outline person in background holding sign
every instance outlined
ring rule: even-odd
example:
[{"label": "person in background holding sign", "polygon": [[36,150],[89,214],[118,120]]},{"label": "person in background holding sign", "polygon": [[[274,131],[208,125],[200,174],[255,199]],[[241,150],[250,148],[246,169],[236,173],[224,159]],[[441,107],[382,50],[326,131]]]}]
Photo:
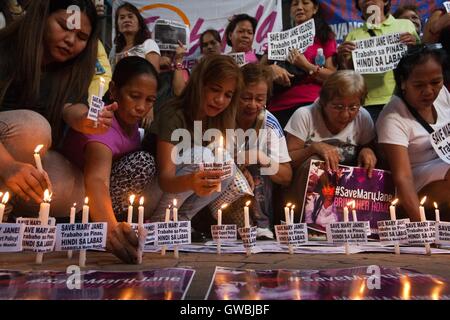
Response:
[{"label": "person in background holding sign", "polygon": [[[423,41],[425,43],[441,43],[443,47],[447,54],[447,65],[450,66],[450,9],[442,9],[437,10],[431,15],[424,28]],[[445,83],[446,87],[450,90],[450,70],[448,67],[444,72],[446,76]]]},{"label": "person in background holding sign", "polygon": [[130,226],[125,223],[118,223],[115,214],[122,214],[126,211],[129,194],[141,194],[145,186],[151,182],[156,170],[153,157],[148,153],[141,151],[140,137],[138,129],[138,123],[151,109],[156,99],[158,73],[148,61],[139,57],[128,57],[119,61],[114,72],[109,92],[111,99],[118,104],[118,108],[115,112],[112,127],[103,135],[85,135],[72,130],[68,132],[64,145],[63,154],[83,171],[86,194],[89,198],[91,221],[96,222],[108,222],[108,244],[107,249],[126,263],[137,263],[137,238]]},{"label": "person in background holding sign", "polygon": [[208,29],[202,33],[199,39],[199,41],[201,52],[203,56],[207,56],[213,54],[221,54],[221,39],[220,35],[218,31],[214,29]]},{"label": "person in background holding sign", "polygon": [[253,41],[256,30],[257,24],[257,20],[253,17],[246,14],[240,14],[233,16],[226,28],[224,35],[226,38],[226,43],[233,48],[230,53],[245,53],[245,63],[257,63],[259,60],[255,54],[252,49]]},{"label": "person in background holding sign", "polygon": [[[419,208],[419,198],[425,195],[430,199],[429,203],[437,202],[440,208],[449,208],[450,196],[448,191],[450,184],[450,162],[447,156],[450,150],[448,134],[448,125],[450,121],[450,94],[443,84],[444,78],[443,71],[448,68],[445,52],[441,49],[420,45],[409,48],[408,52],[401,60],[394,73],[397,86],[396,94],[381,112],[377,125],[378,141],[388,160],[400,202],[412,221],[420,221]],[[443,147],[438,152],[434,149],[433,144]]]},{"label": "person in background holding sign", "polygon": [[[353,69],[352,55],[352,51],[356,49],[356,44],[351,41],[367,39],[372,37],[396,33],[401,33],[400,40],[403,44],[413,45],[419,42],[419,38],[414,25],[411,21],[403,19],[396,19],[390,14],[391,0],[355,0],[355,6],[362,13],[362,17],[365,22],[361,27],[351,30],[342,44],[338,48],[338,59],[340,69]],[[364,106],[369,112],[372,118],[375,122],[384,105],[389,102],[393,94],[395,86],[393,71],[388,71],[384,73],[372,74],[363,74],[368,88],[368,95]]]},{"label": "person in background holding sign", "polygon": [[[40,144],[44,145],[42,151],[44,169],[48,171],[52,185],[53,196],[52,207],[52,216],[68,215],[67,209],[74,202],[82,203],[84,189],[75,182],[80,178],[75,169],[57,150],[61,147],[65,130],[68,126],[80,132],[89,134],[106,132],[111,125],[113,113],[112,108],[105,108],[98,119],[99,127],[94,129],[93,122],[87,119],[88,109],[87,97],[88,87],[94,74],[97,49],[97,15],[91,0],[44,0],[30,2],[24,17],[0,32],[0,123],[2,123],[0,133],[0,180],[2,185],[7,187],[15,193],[14,210],[18,212],[37,212],[37,206],[42,200],[44,191],[49,185],[44,174],[34,168],[33,150]],[[71,25],[71,14],[68,8],[73,5],[78,6],[81,20],[80,28]]]},{"label": "person in background holding sign", "polygon": [[[280,66],[275,64],[271,65],[274,75],[274,82],[284,88],[277,90],[269,104],[269,109],[277,118],[282,126],[284,127],[295,111],[300,107],[312,104],[316,100],[319,95],[322,83],[332,74],[336,71],[333,61],[333,57],[336,53],[336,43],[335,36],[332,30],[322,17],[319,0],[292,0],[290,7],[290,15],[296,26],[302,24],[311,19],[314,19],[316,31],[316,35],[314,39],[314,44],[307,48],[303,54],[296,50],[292,50],[287,61]],[[318,54],[320,48],[326,60],[320,65],[315,63],[315,59]]]},{"label": "person in background holding sign", "polygon": [[[236,121],[237,127],[246,131],[250,129],[255,129],[259,133],[261,129],[266,130],[267,136],[257,141],[259,145],[249,146],[247,143],[246,150],[247,153],[256,152],[258,164],[251,164],[242,169],[242,170],[254,192],[255,200],[253,207],[255,214],[254,220],[257,226],[257,238],[264,236],[270,239],[274,238],[272,231],[274,217],[272,195],[273,182],[285,186],[289,185],[292,177],[292,171],[285,138],[283,130],[277,120],[265,107],[272,85],[272,77],[270,68],[259,64],[247,64],[241,68],[244,81],[244,88],[242,92]],[[276,173],[269,176],[261,174],[261,167],[272,165],[274,161],[278,163],[278,169]],[[278,140],[278,143],[271,143],[272,139],[269,135],[274,135],[274,138]]]},{"label": "person in background holding sign", "polygon": [[377,161],[371,146],[375,138],[375,128],[368,111],[361,107],[364,103],[368,91],[362,75],[350,70],[341,70],[330,76],[324,83],[321,90],[319,99],[313,105],[297,109],[285,128],[288,133],[287,141],[289,153],[292,160],[291,164],[295,172],[294,179],[290,189],[291,196],[302,201],[305,190],[311,159],[319,159],[325,161],[325,170],[337,171],[339,164],[363,167],[367,169],[369,179]]},{"label": "person in background holding sign", "polygon": [[115,25],[116,35],[114,41],[115,46],[110,53],[110,61],[113,68],[118,61],[127,56],[138,56],[147,59],[155,68],[159,73],[160,63],[160,50],[155,41],[151,39],[151,34],[142,16],[134,5],[126,2],[117,8],[115,16]]}]

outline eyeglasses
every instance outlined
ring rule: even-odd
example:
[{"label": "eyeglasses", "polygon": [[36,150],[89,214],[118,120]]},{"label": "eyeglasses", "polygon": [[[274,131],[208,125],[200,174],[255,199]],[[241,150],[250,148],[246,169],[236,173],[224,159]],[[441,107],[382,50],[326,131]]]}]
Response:
[{"label": "eyeglasses", "polygon": [[335,111],[340,113],[341,112],[345,111],[343,110],[348,110],[348,112],[353,113],[359,111],[360,107],[360,105],[345,106],[343,105],[336,105],[330,104],[329,106]]}]

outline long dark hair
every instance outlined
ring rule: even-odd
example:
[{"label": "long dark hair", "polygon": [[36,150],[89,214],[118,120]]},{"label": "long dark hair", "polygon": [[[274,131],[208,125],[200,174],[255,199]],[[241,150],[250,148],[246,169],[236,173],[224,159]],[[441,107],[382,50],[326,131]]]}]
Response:
[{"label": "long dark hair", "polygon": [[224,35],[226,37],[226,41],[229,46],[232,46],[230,35],[235,29],[237,25],[237,24],[243,21],[249,21],[252,26],[253,34],[255,34],[258,21],[253,17],[247,14],[238,14],[233,16],[226,28]]},{"label": "long dark hair", "polygon": [[138,31],[134,38],[134,42],[133,46],[135,46],[143,43],[143,42],[151,37],[151,34],[146,24],[144,19],[137,8],[133,5],[127,2],[119,6],[116,11],[115,16],[115,25],[116,35],[114,41],[115,46],[116,44],[116,52],[120,53],[126,45],[126,40],[123,34],[119,32],[118,19],[120,10],[124,9],[132,13],[137,17],[139,26]]},{"label": "long dark hair", "polygon": [[[20,106],[31,106],[36,105],[39,97],[42,73],[42,64],[44,49],[44,35],[47,20],[51,14],[59,10],[66,10],[70,5],[78,6],[82,12],[86,14],[90,22],[92,30],[85,48],[78,56],[64,63],[52,66],[47,75],[52,89],[45,101],[44,109],[46,110],[44,115],[52,126],[52,136],[54,145],[60,142],[63,128],[62,113],[64,104],[70,102],[82,102],[86,95],[95,71],[95,63],[97,55],[97,16],[95,8],[91,0],[42,0],[30,2],[25,15],[0,32],[0,68],[7,77],[0,79],[0,106],[9,87],[13,84],[21,87],[21,95],[18,100]],[[68,101],[69,97],[74,101]]]}]

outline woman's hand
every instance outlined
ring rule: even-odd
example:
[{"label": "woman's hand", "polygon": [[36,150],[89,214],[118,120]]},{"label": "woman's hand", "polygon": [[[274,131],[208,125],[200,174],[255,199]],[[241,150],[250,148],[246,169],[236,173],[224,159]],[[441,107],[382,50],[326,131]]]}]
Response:
[{"label": "woman's hand", "polygon": [[32,199],[37,203],[41,203],[42,201],[45,189],[50,189],[48,176],[44,173],[42,173],[30,164],[14,161],[0,171],[0,176],[7,188],[24,200],[28,202]]},{"label": "woman's hand", "polygon": [[220,169],[215,171],[199,171],[193,174],[192,173],[191,187],[198,196],[206,196],[211,194],[216,191],[221,183],[220,177],[224,174]]},{"label": "woman's hand", "polygon": [[138,237],[136,233],[131,227],[128,223],[121,222],[114,227],[110,230],[108,232],[106,249],[124,262],[131,264],[137,264],[139,260],[138,255],[139,242]]},{"label": "woman's hand", "polygon": [[302,53],[301,53],[296,49],[292,49],[289,54],[287,60],[292,64],[299,68],[300,68],[308,73],[310,72],[310,70],[314,69],[314,65],[310,63]]},{"label": "woman's hand", "polygon": [[310,147],[313,148],[314,153],[319,155],[325,162],[326,171],[327,170],[329,170],[336,171],[338,168],[340,157],[337,147],[322,142],[318,142],[316,143],[312,143]]},{"label": "woman's hand", "polygon": [[183,44],[179,39],[178,42],[178,46],[175,50],[174,62],[177,63],[182,63],[185,55],[186,53],[186,49]]},{"label": "woman's hand", "polygon": [[280,85],[287,87],[291,86],[291,81],[290,79],[294,77],[294,75],[288,72],[288,71],[281,67],[277,65],[270,65],[271,70],[272,68],[273,78],[274,82],[278,83]]},{"label": "woman's hand", "polygon": [[373,169],[374,169],[377,162],[377,159],[372,149],[366,147],[362,149],[359,153],[358,158],[358,167],[364,167],[367,171],[368,177],[371,178]]},{"label": "woman's hand", "polygon": [[348,41],[346,41],[344,42],[338,46],[337,51],[338,55],[343,57],[347,57],[352,54],[352,51],[356,49],[356,46],[354,42]]},{"label": "woman's hand", "polygon": [[407,45],[415,45],[417,43],[417,39],[412,34],[408,33],[402,33],[400,36],[400,42]]}]

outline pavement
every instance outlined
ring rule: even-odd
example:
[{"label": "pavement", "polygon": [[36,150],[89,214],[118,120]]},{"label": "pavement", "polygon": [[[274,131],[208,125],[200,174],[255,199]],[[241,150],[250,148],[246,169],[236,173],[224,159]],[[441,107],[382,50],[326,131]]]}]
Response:
[{"label": "pavement", "polygon": [[[179,259],[175,259],[170,251],[165,257],[155,253],[145,253],[142,265],[127,265],[123,264],[111,254],[103,252],[88,252],[86,270],[123,271],[139,271],[157,268],[178,267],[190,267],[196,270],[192,283],[186,296],[186,300],[203,300],[208,290],[216,266],[261,270],[274,269],[320,269],[349,268],[359,266],[379,265],[386,267],[400,267],[412,269],[420,272],[442,276],[450,281],[450,255],[434,255],[430,256],[405,254],[399,255],[379,253],[360,253],[347,256],[340,254],[298,254],[292,255],[281,253],[258,253],[248,257],[242,254],[224,254],[220,255],[200,253],[188,253],[180,252]],[[65,252],[54,252],[44,255],[44,261],[42,265],[35,265],[35,253],[22,252],[12,254],[0,253],[0,269],[32,271],[42,270],[65,271],[70,263]],[[71,264],[78,264],[77,255],[75,254]]]}]

